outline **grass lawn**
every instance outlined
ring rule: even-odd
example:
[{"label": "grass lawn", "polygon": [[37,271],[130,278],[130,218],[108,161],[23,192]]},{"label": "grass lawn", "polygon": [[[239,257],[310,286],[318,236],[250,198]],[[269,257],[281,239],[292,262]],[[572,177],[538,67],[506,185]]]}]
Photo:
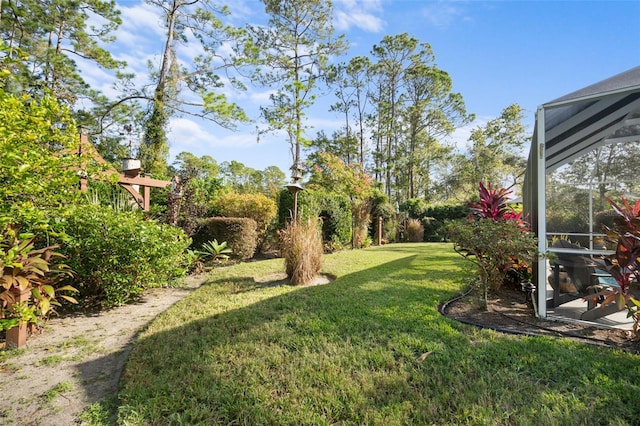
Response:
[{"label": "grass lawn", "polygon": [[329,285],[301,288],[286,286],[268,287],[253,280],[285,270],[281,259],[235,265],[213,271],[206,284],[160,316],[140,337],[129,357],[121,381],[119,419],[123,424],[180,424],[191,425],[238,424],[257,425],[348,424],[387,425],[416,424],[557,425],[640,424],[640,356],[559,339],[510,336],[462,325],[438,314],[437,305],[460,292],[470,274],[465,261],[446,244],[400,244],[326,255],[322,271],[338,277]]}]

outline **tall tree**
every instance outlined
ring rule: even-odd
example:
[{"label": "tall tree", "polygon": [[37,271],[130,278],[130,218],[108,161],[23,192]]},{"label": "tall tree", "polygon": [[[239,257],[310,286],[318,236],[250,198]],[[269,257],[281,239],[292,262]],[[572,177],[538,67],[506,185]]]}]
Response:
[{"label": "tall tree", "polygon": [[470,145],[467,155],[461,155],[457,157],[458,161],[453,164],[454,169],[450,176],[450,182],[454,187],[453,192],[472,194],[480,181],[493,183],[507,187],[512,187],[523,174],[526,164],[522,149],[526,140],[525,128],[522,123],[523,115],[522,108],[516,104],[512,104],[504,109],[500,116],[489,121],[483,126],[479,126],[473,129],[469,138]]},{"label": "tall tree", "polygon": [[372,54],[377,61],[372,68],[377,80],[378,93],[373,97],[376,105],[379,128],[377,132],[378,144],[378,154],[383,161],[385,191],[391,200],[392,192],[392,177],[397,176],[397,171],[394,161],[400,136],[400,113],[401,105],[404,100],[403,85],[403,77],[410,63],[412,56],[423,54],[414,52],[419,47],[423,52],[427,45],[420,44],[416,38],[404,33],[393,36],[385,36],[381,42],[373,47]]},{"label": "tall tree", "polygon": [[264,0],[266,13],[269,17],[268,26],[251,26],[250,31],[254,38],[255,50],[259,61],[264,68],[258,77],[266,85],[278,85],[278,91],[271,97],[272,105],[263,109],[263,115],[272,129],[285,129],[288,135],[294,167],[301,167],[301,147],[309,142],[304,138],[305,118],[304,112],[314,101],[314,92],[318,80],[326,70],[329,58],[342,53],[347,46],[342,36],[334,37],[334,28],[332,22],[332,2],[324,0]]},{"label": "tall tree", "polygon": [[4,47],[0,52],[0,65],[6,72],[2,83],[4,89],[12,93],[28,93],[42,96],[44,91],[48,90],[59,100],[70,106],[74,105],[78,99],[87,98],[93,102],[99,94],[96,90],[89,87],[82,77],[82,72],[76,60],[89,61],[103,69],[116,70],[125,66],[124,62],[116,61],[109,52],[100,45],[113,41],[113,32],[122,22],[114,0],[91,0],[79,1],[57,0],[6,0],[0,3],[1,10],[0,31]]},{"label": "tall tree", "polygon": [[355,118],[357,129],[359,148],[359,162],[364,168],[366,151],[365,130],[366,114],[368,106],[368,94],[371,77],[370,73],[371,63],[367,57],[357,56],[350,60],[345,70],[351,84],[355,91],[353,95],[353,104],[355,111]]},{"label": "tall tree", "polygon": [[[352,161],[356,161],[363,165],[365,161],[365,117],[368,99],[367,94],[370,81],[370,68],[371,64],[369,58],[357,56],[353,58],[347,63],[341,63],[331,67],[327,77],[328,84],[334,89],[334,94],[339,100],[329,109],[344,114],[344,127],[343,136],[339,138],[347,144],[342,150],[348,154],[344,159],[349,165]],[[355,124],[355,133],[352,128],[351,123],[352,118]]]},{"label": "tall tree", "polygon": [[[451,134],[457,126],[466,124],[473,120],[473,115],[467,114],[464,102],[461,94],[452,92],[452,81],[449,75],[435,66],[435,58],[429,45],[424,45],[422,52],[411,58],[411,64],[403,76],[406,93],[406,137],[405,141],[406,167],[401,168],[407,171],[408,187],[408,197],[413,198],[418,196],[416,187],[421,186],[426,194],[429,190],[431,169],[432,163],[440,158],[448,150],[440,144],[439,140]],[[421,176],[423,181],[417,182]]]},{"label": "tall tree", "polygon": [[[225,128],[232,128],[240,121],[248,121],[246,114],[237,104],[228,101],[225,95],[219,92],[225,81],[223,77],[235,88],[244,89],[244,85],[230,72],[238,66],[237,58],[232,55],[222,55],[224,45],[236,46],[243,34],[242,30],[226,24],[223,20],[229,13],[228,8],[218,6],[209,0],[146,0],[148,4],[158,8],[164,19],[165,37],[159,65],[152,72],[153,85],[141,89],[124,84],[130,90],[114,106],[128,101],[141,100],[148,104],[147,115],[144,121],[144,134],[140,149],[143,166],[148,172],[160,175],[166,174],[168,149],[168,143],[166,134],[168,122],[173,114],[186,114],[212,121]],[[181,45],[202,51],[187,64],[179,59]],[[199,100],[194,101],[183,92],[189,92]]]}]

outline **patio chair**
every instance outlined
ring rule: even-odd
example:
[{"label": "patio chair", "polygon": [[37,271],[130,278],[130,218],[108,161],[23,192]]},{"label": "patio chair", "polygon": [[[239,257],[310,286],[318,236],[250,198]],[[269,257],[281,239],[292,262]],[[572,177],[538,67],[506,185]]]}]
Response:
[{"label": "patio chair", "polygon": [[[617,312],[621,310],[615,302],[602,306],[602,298],[593,298],[592,296],[608,287],[616,286],[615,280],[605,270],[600,268],[600,264],[587,254],[583,255],[574,253],[555,253],[556,257],[553,262],[553,278],[551,282],[553,290],[553,298],[547,300],[547,308],[553,308],[580,298],[588,299],[587,310],[581,315],[580,319],[590,321]],[[562,293],[560,287],[560,273],[561,269],[565,271],[573,284],[576,291],[568,293]],[[555,241],[553,248],[580,250],[584,248],[563,239]]]}]

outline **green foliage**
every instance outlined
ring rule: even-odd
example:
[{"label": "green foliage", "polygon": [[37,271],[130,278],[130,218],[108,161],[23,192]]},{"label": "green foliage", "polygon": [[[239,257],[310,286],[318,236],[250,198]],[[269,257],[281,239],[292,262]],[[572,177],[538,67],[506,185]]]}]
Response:
[{"label": "green foliage", "polygon": [[234,253],[227,245],[226,241],[219,243],[215,240],[203,243],[201,248],[198,252],[202,257],[206,261],[225,261],[229,259],[229,254]]},{"label": "green foliage", "polygon": [[257,225],[255,220],[248,218],[224,217],[212,217],[199,221],[198,228],[193,236],[193,242],[192,246],[197,250],[201,248],[203,244],[209,241],[216,240],[225,241],[233,253],[233,256],[242,260],[250,259],[254,255],[257,245]]},{"label": "green foliage", "polygon": [[537,239],[533,233],[523,230],[516,221],[501,219],[497,220],[489,219],[467,220],[465,219],[447,223],[445,230],[447,236],[454,244],[455,251],[477,265],[480,279],[479,286],[483,296],[483,304],[486,309],[487,292],[499,289],[506,275],[508,265],[512,264],[514,258],[523,260],[531,265],[537,252]]},{"label": "green foliage", "polygon": [[292,285],[305,285],[310,283],[319,272],[322,264],[323,248],[322,239],[318,222],[310,218],[306,220],[300,220],[296,223],[292,223],[281,232],[281,250],[282,256],[285,260],[285,265],[286,273]]},{"label": "green foliage", "polygon": [[68,105],[72,105],[80,98],[88,98],[94,102],[100,99],[99,92],[84,81],[77,58],[81,57],[85,66],[97,66],[103,70],[116,70],[124,66],[124,62],[115,60],[104,46],[113,40],[113,33],[121,23],[120,12],[116,7],[116,3],[108,0],[95,0],[79,2],[71,2],[60,0],[22,0],[18,2],[2,2],[2,18],[0,25],[3,40],[7,41],[6,58],[20,57],[21,61],[11,60],[2,62],[4,70],[9,71],[3,77],[2,85],[5,90],[18,94],[30,93],[39,98],[50,92],[58,100]]},{"label": "green foliage", "polygon": [[232,192],[221,195],[215,199],[215,204],[214,208],[220,216],[229,217],[244,217],[253,219],[257,224],[257,230],[260,239],[263,239],[269,227],[277,216],[277,206],[275,201],[260,193],[242,194]]},{"label": "green foliage", "polygon": [[429,205],[425,199],[417,198],[412,198],[399,205],[399,210],[408,214],[410,218],[420,219],[424,230],[426,240],[434,242],[442,241],[444,237],[443,227],[445,222],[465,218],[470,214],[470,209],[468,203],[460,204]]},{"label": "green foliage", "polygon": [[106,207],[88,205],[78,207],[65,212],[57,227],[69,236],[69,240],[63,251],[68,257],[68,263],[76,273],[74,283],[86,303],[95,302],[107,307],[125,304],[139,296],[143,289],[167,285],[175,278],[185,275],[186,269],[185,249],[190,245],[190,240],[181,229],[151,220],[145,220],[140,212],[118,212]]},{"label": "green foliage", "polygon": [[363,200],[372,196],[374,190],[372,178],[363,168],[359,163],[346,164],[337,156],[329,153],[319,152],[312,155],[309,160],[311,164],[308,188],[345,195],[351,198],[359,200]]},{"label": "green foliage", "polygon": [[44,210],[50,207],[74,202],[78,197],[77,185],[79,181],[74,168],[79,166],[81,161],[76,154],[79,140],[74,123],[67,108],[63,107],[51,96],[46,96],[39,101],[27,96],[21,97],[10,95],[0,89],[0,161],[2,165],[0,172],[0,222],[5,224],[9,222],[29,225],[28,229],[33,231],[35,227],[46,229],[49,218]]},{"label": "green foliage", "polygon": [[413,198],[404,202],[399,205],[399,211],[403,212],[408,214],[410,218],[417,218],[417,219],[427,216],[426,211],[428,208],[428,203],[425,199],[419,198]]},{"label": "green foliage", "polygon": [[[351,201],[346,195],[310,189],[298,193],[298,203],[299,219],[322,218],[322,238],[328,249],[339,247],[350,244],[352,228]],[[291,219],[291,213],[293,209],[293,197],[288,190],[283,190],[280,195],[278,217],[279,225],[283,228]]]},{"label": "green foliage", "polygon": [[[0,329],[7,329],[17,325],[27,323],[33,325],[46,318],[53,311],[55,306],[62,306],[57,299],[62,299],[72,303],[77,303],[76,299],[63,292],[76,292],[76,289],[68,285],[57,285],[64,279],[72,275],[72,271],[65,265],[54,260],[61,256],[54,251],[59,246],[50,246],[39,249],[35,249],[34,236],[27,234],[19,234],[17,227],[9,226],[2,230],[0,242]],[[29,292],[28,300],[18,303],[15,295],[23,292]]]}]

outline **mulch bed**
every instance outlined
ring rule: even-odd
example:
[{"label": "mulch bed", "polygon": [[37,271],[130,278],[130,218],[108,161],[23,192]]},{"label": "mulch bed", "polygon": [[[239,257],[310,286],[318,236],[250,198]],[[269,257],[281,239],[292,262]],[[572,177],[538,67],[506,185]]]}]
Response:
[{"label": "mulch bed", "polygon": [[622,330],[583,324],[550,320],[544,320],[536,318],[531,304],[525,302],[526,297],[524,292],[511,288],[503,288],[496,294],[490,295],[488,311],[480,308],[477,295],[472,293],[453,300],[442,305],[441,312],[451,318],[469,324],[484,328],[488,328],[507,333],[531,335],[540,335],[567,338],[585,343],[616,348],[635,353],[640,353],[640,341],[631,330]]}]

